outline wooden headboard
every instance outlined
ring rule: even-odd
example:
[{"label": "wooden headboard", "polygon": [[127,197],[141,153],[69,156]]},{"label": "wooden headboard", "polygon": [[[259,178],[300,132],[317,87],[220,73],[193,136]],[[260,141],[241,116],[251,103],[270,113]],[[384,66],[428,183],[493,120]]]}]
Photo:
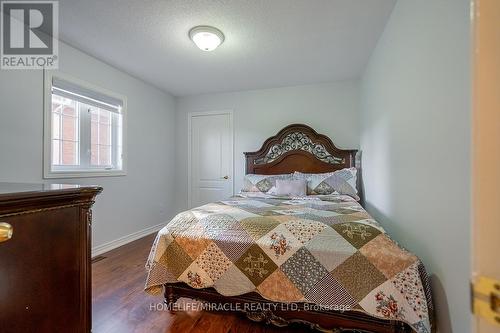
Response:
[{"label": "wooden headboard", "polygon": [[309,126],[302,124],[292,124],[282,129],[274,136],[267,139],[259,150],[255,152],[245,152],[246,162],[246,174],[276,174],[291,173],[297,171],[305,173],[318,173],[329,172],[351,167],[355,167],[355,159],[357,150],[345,150],[337,148],[333,143],[329,137],[318,133]]}]

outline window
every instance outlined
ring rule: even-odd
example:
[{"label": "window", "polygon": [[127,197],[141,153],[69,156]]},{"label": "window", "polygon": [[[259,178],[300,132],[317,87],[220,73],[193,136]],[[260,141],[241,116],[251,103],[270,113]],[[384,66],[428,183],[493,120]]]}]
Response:
[{"label": "window", "polygon": [[49,74],[46,81],[45,130],[45,178],[84,177],[114,175],[125,175],[124,150],[125,98],[73,79]]}]

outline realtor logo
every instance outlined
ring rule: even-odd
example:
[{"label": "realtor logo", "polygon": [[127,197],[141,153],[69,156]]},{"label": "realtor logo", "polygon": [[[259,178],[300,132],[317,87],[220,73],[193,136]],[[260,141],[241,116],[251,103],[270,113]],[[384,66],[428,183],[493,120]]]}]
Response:
[{"label": "realtor logo", "polygon": [[0,1],[1,5],[1,44],[0,65],[1,69],[38,69],[42,68],[51,69],[57,69],[58,65],[58,1]]}]

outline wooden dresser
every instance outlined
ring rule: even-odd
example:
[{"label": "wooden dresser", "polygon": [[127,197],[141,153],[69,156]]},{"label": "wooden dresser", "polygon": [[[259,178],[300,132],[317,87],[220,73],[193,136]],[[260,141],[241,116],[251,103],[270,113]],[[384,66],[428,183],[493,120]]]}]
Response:
[{"label": "wooden dresser", "polygon": [[83,332],[87,333],[91,331],[91,207],[97,194],[101,192],[103,188],[92,186],[62,185],[45,185],[0,183],[0,332],[4,333],[17,332],[66,332]]}]

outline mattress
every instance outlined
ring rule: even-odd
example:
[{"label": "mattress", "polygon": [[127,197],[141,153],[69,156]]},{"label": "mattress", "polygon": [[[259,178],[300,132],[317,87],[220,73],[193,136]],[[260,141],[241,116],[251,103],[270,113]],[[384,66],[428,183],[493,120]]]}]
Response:
[{"label": "mattress", "polygon": [[339,195],[293,198],[254,194],[236,196],[227,200],[209,204],[180,213],[158,233],[146,265],[148,275],[145,290],[152,294],[161,294],[165,283],[183,282],[194,288],[213,288],[222,295],[231,296],[254,292],[271,301],[284,303],[299,302],[313,303],[331,310],[361,311],[375,317],[404,321],[420,333],[431,332],[432,303],[426,271],[418,257],[398,245],[372,217],[351,197]]}]

